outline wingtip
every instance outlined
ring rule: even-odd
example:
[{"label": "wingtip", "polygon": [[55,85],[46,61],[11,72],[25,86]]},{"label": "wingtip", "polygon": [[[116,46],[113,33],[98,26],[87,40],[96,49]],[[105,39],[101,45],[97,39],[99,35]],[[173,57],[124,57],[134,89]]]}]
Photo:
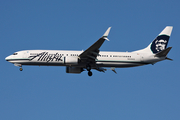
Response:
[{"label": "wingtip", "polygon": [[103,37],[108,37],[111,27],[109,27],[104,34]]}]

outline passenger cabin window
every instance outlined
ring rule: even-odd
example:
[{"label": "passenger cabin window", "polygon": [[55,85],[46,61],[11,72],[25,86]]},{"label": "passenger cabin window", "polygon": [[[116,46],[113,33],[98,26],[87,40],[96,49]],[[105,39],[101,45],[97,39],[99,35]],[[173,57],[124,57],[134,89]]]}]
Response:
[{"label": "passenger cabin window", "polygon": [[19,53],[13,53],[13,55],[17,55]]}]

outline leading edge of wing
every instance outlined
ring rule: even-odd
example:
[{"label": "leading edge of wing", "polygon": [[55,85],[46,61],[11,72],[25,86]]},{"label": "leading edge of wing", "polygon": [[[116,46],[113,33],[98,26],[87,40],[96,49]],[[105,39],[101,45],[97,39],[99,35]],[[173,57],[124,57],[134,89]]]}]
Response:
[{"label": "leading edge of wing", "polygon": [[82,53],[78,56],[81,58],[88,58],[89,57],[95,59],[97,56],[99,52],[99,49],[106,39],[107,40],[109,39],[107,38],[109,34],[111,27],[109,27],[106,31],[103,36],[92,45]]}]

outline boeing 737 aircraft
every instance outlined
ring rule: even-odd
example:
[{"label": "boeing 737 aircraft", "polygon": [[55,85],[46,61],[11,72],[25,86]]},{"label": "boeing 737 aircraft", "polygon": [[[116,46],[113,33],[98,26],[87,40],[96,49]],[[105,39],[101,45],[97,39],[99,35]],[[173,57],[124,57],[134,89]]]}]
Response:
[{"label": "boeing 737 aircraft", "polygon": [[145,65],[150,64],[154,64],[157,62],[164,60],[173,60],[169,58],[168,59],[167,55],[169,51],[170,51],[172,47],[167,47],[168,42],[172,31],[173,26],[167,26],[146,48],[139,50],[131,52],[106,52],[100,51],[100,48],[102,44],[103,44],[105,40],[108,40],[108,35],[110,31],[111,27],[109,27],[102,37],[87,49],[84,51],[78,51],[56,50],[25,50],[17,52],[5,58],[5,60],[15,65],[20,67],[20,71],[23,71],[22,66],[25,65],[49,66],[66,66],[66,73],[80,73],[86,70],[88,71],[88,75],[92,77],[92,73],[91,70],[93,69],[97,70],[101,72],[104,72],[109,69],[105,69],[106,67],[116,73],[115,68],[119,68],[132,67]]}]

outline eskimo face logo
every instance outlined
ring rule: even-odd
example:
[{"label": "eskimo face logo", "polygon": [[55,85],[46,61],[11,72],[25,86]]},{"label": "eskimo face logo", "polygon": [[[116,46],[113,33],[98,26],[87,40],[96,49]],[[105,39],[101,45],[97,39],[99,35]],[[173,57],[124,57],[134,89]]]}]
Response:
[{"label": "eskimo face logo", "polygon": [[159,52],[160,51],[164,50],[167,42],[166,40],[160,39],[162,40],[157,40],[155,41],[156,47],[155,49]]},{"label": "eskimo face logo", "polygon": [[166,49],[167,43],[168,45],[169,36],[165,35],[160,35],[162,36],[159,36],[152,42],[151,47],[152,52],[155,54],[165,49]]}]

